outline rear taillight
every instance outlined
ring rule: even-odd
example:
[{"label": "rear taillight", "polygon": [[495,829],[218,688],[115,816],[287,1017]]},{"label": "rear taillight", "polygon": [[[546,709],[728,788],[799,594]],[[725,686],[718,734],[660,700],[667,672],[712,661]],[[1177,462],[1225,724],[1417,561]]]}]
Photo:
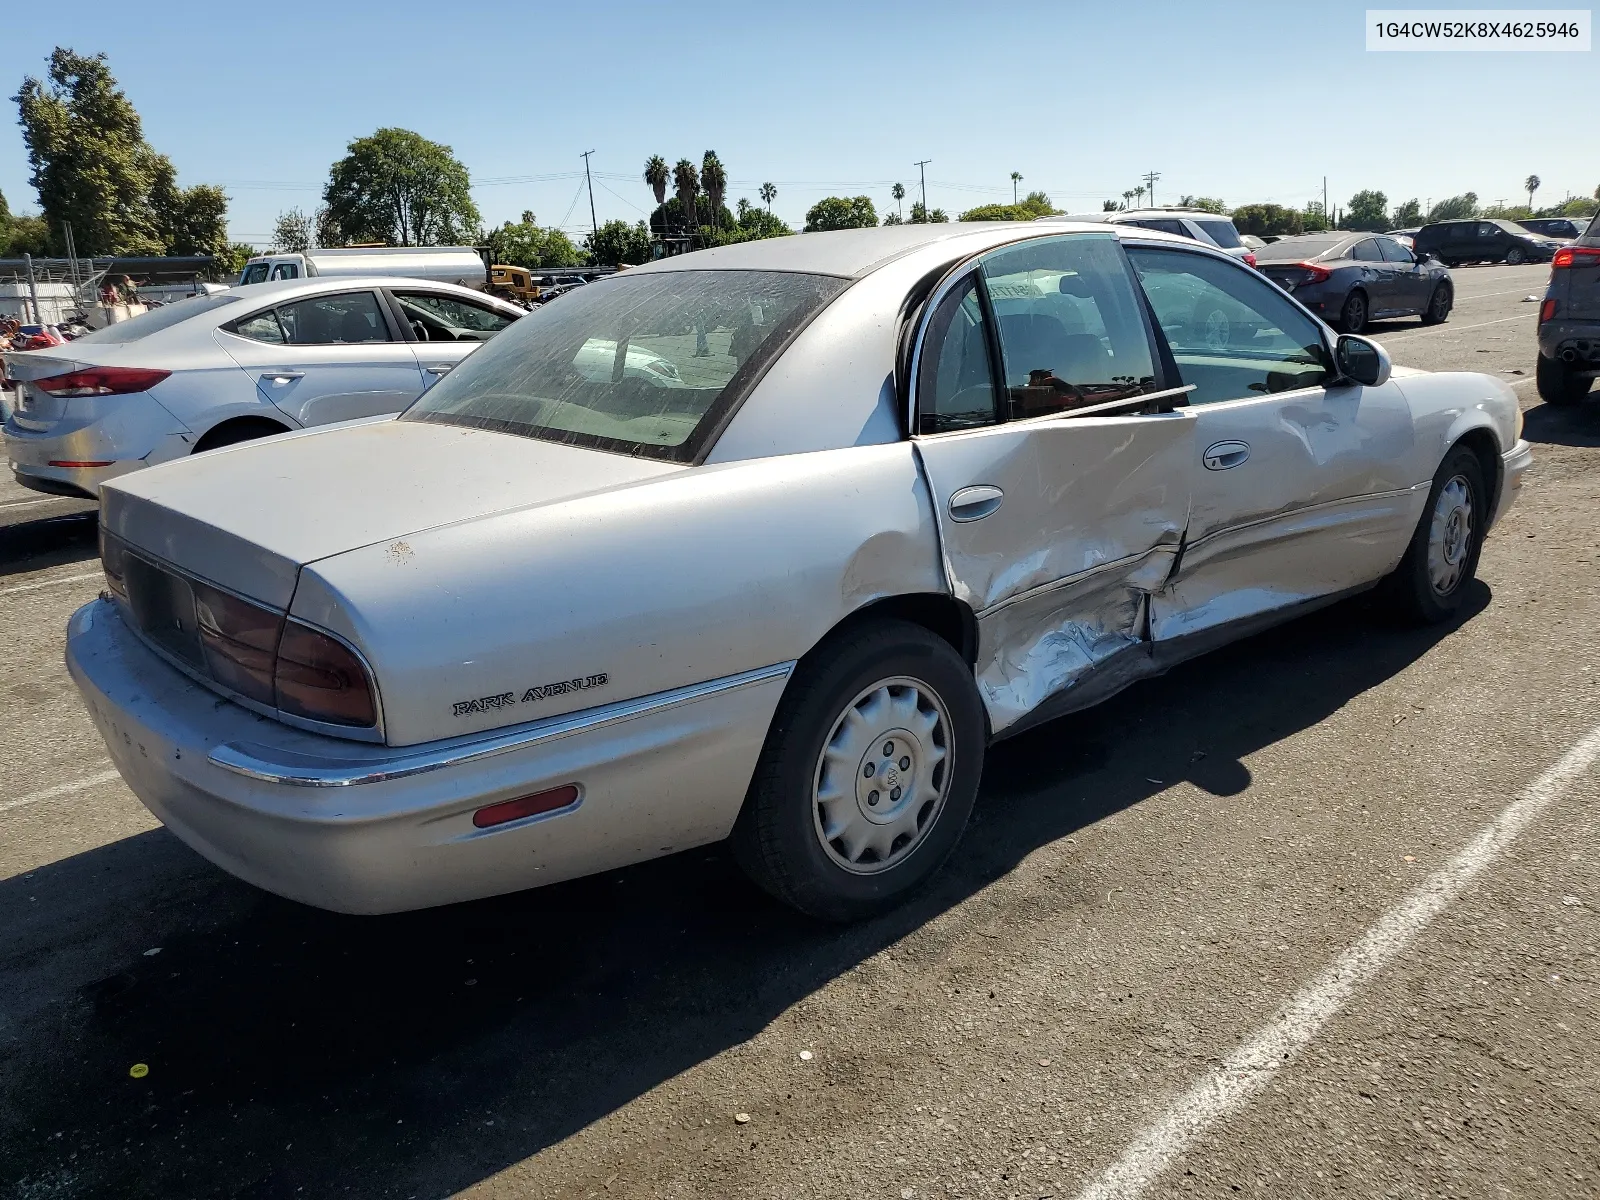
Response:
[{"label": "rear taillight", "polygon": [[267,705],[274,705],[274,675],[275,653],[284,623],[282,614],[238,598],[212,587],[195,582],[192,586],[199,640],[206,668],[218,684],[248,699]]},{"label": "rear taillight", "polygon": [[1557,269],[1600,265],[1600,248],[1586,247],[1563,247],[1555,252],[1551,265],[1553,269]]},{"label": "rear taillight", "polygon": [[1321,266],[1310,263],[1300,263],[1295,265],[1305,273],[1302,283],[1322,283],[1331,277],[1331,271]]},{"label": "rear taillight", "polygon": [[276,708],[287,714],[332,724],[369,727],[377,724],[372,684],[362,663],[351,649],[327,634],[291,620],[284,624],[275,665]]},{"label": "rear taillight", "polygon": [[1552,319],[1555,313],[1557,302],[1555,298],[1551,297],[1547,297],[1541,304],[1538,317],[1538,324],[1542,324]]},{"label": "rear taillight", "polygon": [[1249,266],[1253,268],[1257,266],[1257,261],[1255,255],[1248,251],[1243,257],[1243,261]]},{"label": "rear taillight", "polygon": [[100,396],[143,392],[165,380],[172,372],[165,370],[123,367],[93,367],[33,381],[31,386],[50,395],[60,397]]}]

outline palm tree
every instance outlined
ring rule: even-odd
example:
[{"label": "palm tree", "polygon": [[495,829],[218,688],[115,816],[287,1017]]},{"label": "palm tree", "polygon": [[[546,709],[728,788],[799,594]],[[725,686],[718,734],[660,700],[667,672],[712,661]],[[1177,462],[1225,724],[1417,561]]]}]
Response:
[{"label": "palm tree", "polygon": [[1132,200],[1135,194],[1135,193],[1131,188],[1130,190],[1126,190],[1122,193],[1123,203],[1123,209],[1128,208],[1128,202]]},{"label": "palm tree", "polygon": [[901,204],[906,192],[904,185],[896,181],[891,190],[891,195],[895,199],[897,207],[897,213],[903,218],[903,212]]},{"label": "palm tree", "polygon": [[710,202],[711,212],[709,219],[713,227],[719,227],[727,183],[727,177],[725,169],[714,151],[709,150],[704,153],[701,171],[701,183]]},{"label": "palm tree", "polygon": [[1017,186],[1023,178],[1022,173],[1015,171],[1011,171],[1010,176],[1013,186],[1013,204],[1017,204]]},{"label": "palm tree", "polygon": [[1530,174],[1526,179],[1524,183],[1524,187],[1528,194],[1528,205],[1531,211],[1534,201],[1534,193],[1538,190],[1541,185],[1541,179],[1535,174]]},{"label": "palm tree", "polygon": [[682,207],[686,230],[691,236],[698,227],[696,204],[695,199],[700,187],[700,180],[694,164],[689,160],[681,158],[674,169],[673,180],[676,194]]},{"label": "palm tree", "polygon": [[760,186],[758,194],[765,203],[770,215],[771,209],[771,205],[777,194],[778,190],[774,184],[770,182],[765,182]]},{"label": "palm tree", "polygon": [[1145,193],[1146,188],[1143,184],[1134,189],[1134,194],[1138,202],[1142,207],[1142,199]]},{"label": "palm tree", "polygon": [[653,191],[659,206],[665,203],[666,191],[670,176],[668,165],[663,157],[658,154],[648,157],[644,171],[644,179]]}]

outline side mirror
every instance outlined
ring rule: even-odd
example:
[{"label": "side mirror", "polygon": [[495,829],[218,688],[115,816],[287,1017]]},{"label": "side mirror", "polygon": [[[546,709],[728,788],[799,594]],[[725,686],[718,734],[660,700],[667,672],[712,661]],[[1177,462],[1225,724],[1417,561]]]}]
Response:
[{"label": "side mirror", "polygon": [[1343,335],[1338,338],[1335,350],[1335,360],[1341,376],[1344,380],[1371,387],[1382,386],[1391,378],[1392,368],[1390,357],[1381,345],[1366,338],[1352,335]]}]

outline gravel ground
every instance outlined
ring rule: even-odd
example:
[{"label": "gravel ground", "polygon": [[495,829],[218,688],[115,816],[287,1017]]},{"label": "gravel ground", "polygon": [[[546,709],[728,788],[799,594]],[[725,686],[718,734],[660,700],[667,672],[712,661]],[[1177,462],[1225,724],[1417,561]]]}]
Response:
[{"label": "gravel ground", "polygon": [[[388,919],[336,917],[264,895],[216,871],[164,833],[114,776],[59,661],[65,617],[98,590],[90,507],[0,486],[0,706],[9,729],[0,794],[0,1193],[7,1196],[740,1197],[1070,1197],[1080,1194],[1192,1085],[1258,1031],[1600,721],[1599,400],[1562,414],[1540,406],[1532,388],[1534,304],[1541,267],[1458,270],[1456,314],[1440,329],[1389,321],[1372,330],[1402,364],[1491,371],[1519,385],[1538,462],[1522,501],[1490,539],[1466,616],[1450,629],[1398,630],[1356,600],[1239,644],[995,749],[970,831],[935,889],[898,914],[843,930],[809,924],[754,892],[717,847],[519,896]],[[1598,769],[1576,774],[1518,839],[1322,1024],[1243,1104],[1202,1126],[1143,1195],[1592,1197],[1600,1193]]]}]

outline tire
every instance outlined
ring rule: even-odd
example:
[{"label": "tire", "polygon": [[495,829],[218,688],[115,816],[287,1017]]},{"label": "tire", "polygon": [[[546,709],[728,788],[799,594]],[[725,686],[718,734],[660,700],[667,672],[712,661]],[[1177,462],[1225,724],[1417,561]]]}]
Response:
[{"label": "tire", "polygon": [[226,422],[214,428],[201,437],[191,453],[195,454],[218,448],[288,432],[287,427],[264,418],[242,418]]},{"label": "tire", "polygon": [[985,715],[970,668],[947,642],[911,622],[883,619],[835,634],[803,660],[780,702],[732,836],[735,859],[755,883],[784,903],[821,920],[843,922],[865,918],[896,906],[935,873],[953,849],[969,818],[981,776],[986,737]]},{"label": "tire", "polygon": [[1197,338],[1200,344],[1212,349],[1224,349],[1232,343],[1236,335],[1232,319],[1226,309],[1219,304],[1202,300],[1191,315],[1191,336]]},{"label": "tire", "polygon": [[1387,598],[1396,615],[1409,623],[1423,624],[1447,621],[1459,611],[1475,574],[1481,552],[1487,515],[1487,493],[1480,461],[1470,449],[1458,444],[1447,454],[1435,476],[1422,517],[1399,566],[1385,582]]},{"label": "tire", "polygon": [[1542,399],[1551,406],[1562,406],[1574,404],[1581,400],[1590,390],[1593,380],[1575,375],[1566,364],[1557,359],[1547,357],[1542,353],[1538,356],[1536,370],[1536,388]]},{"label": "tire", "polygon": [[1504,260],[1506,264],[1514,266],[1521,265],[1527,261],[1526,254],[1520,247],[1511,247],[1507,252]]},{"label": "tire", "polygon": [[1341,310],[1339,321],[1339,327],[1342,332],[1353,334],[1361,334],[1367,326],[1369,309],[1366,294],[1358,288],[1350,292]]},{"label": "tire", "polygon": [[1437,284],[1426,307],[1421,315],[1423,325],[1435,325],[1443,323],[1447,320],[1453,305],[1453,286],[1446,280]]}]

